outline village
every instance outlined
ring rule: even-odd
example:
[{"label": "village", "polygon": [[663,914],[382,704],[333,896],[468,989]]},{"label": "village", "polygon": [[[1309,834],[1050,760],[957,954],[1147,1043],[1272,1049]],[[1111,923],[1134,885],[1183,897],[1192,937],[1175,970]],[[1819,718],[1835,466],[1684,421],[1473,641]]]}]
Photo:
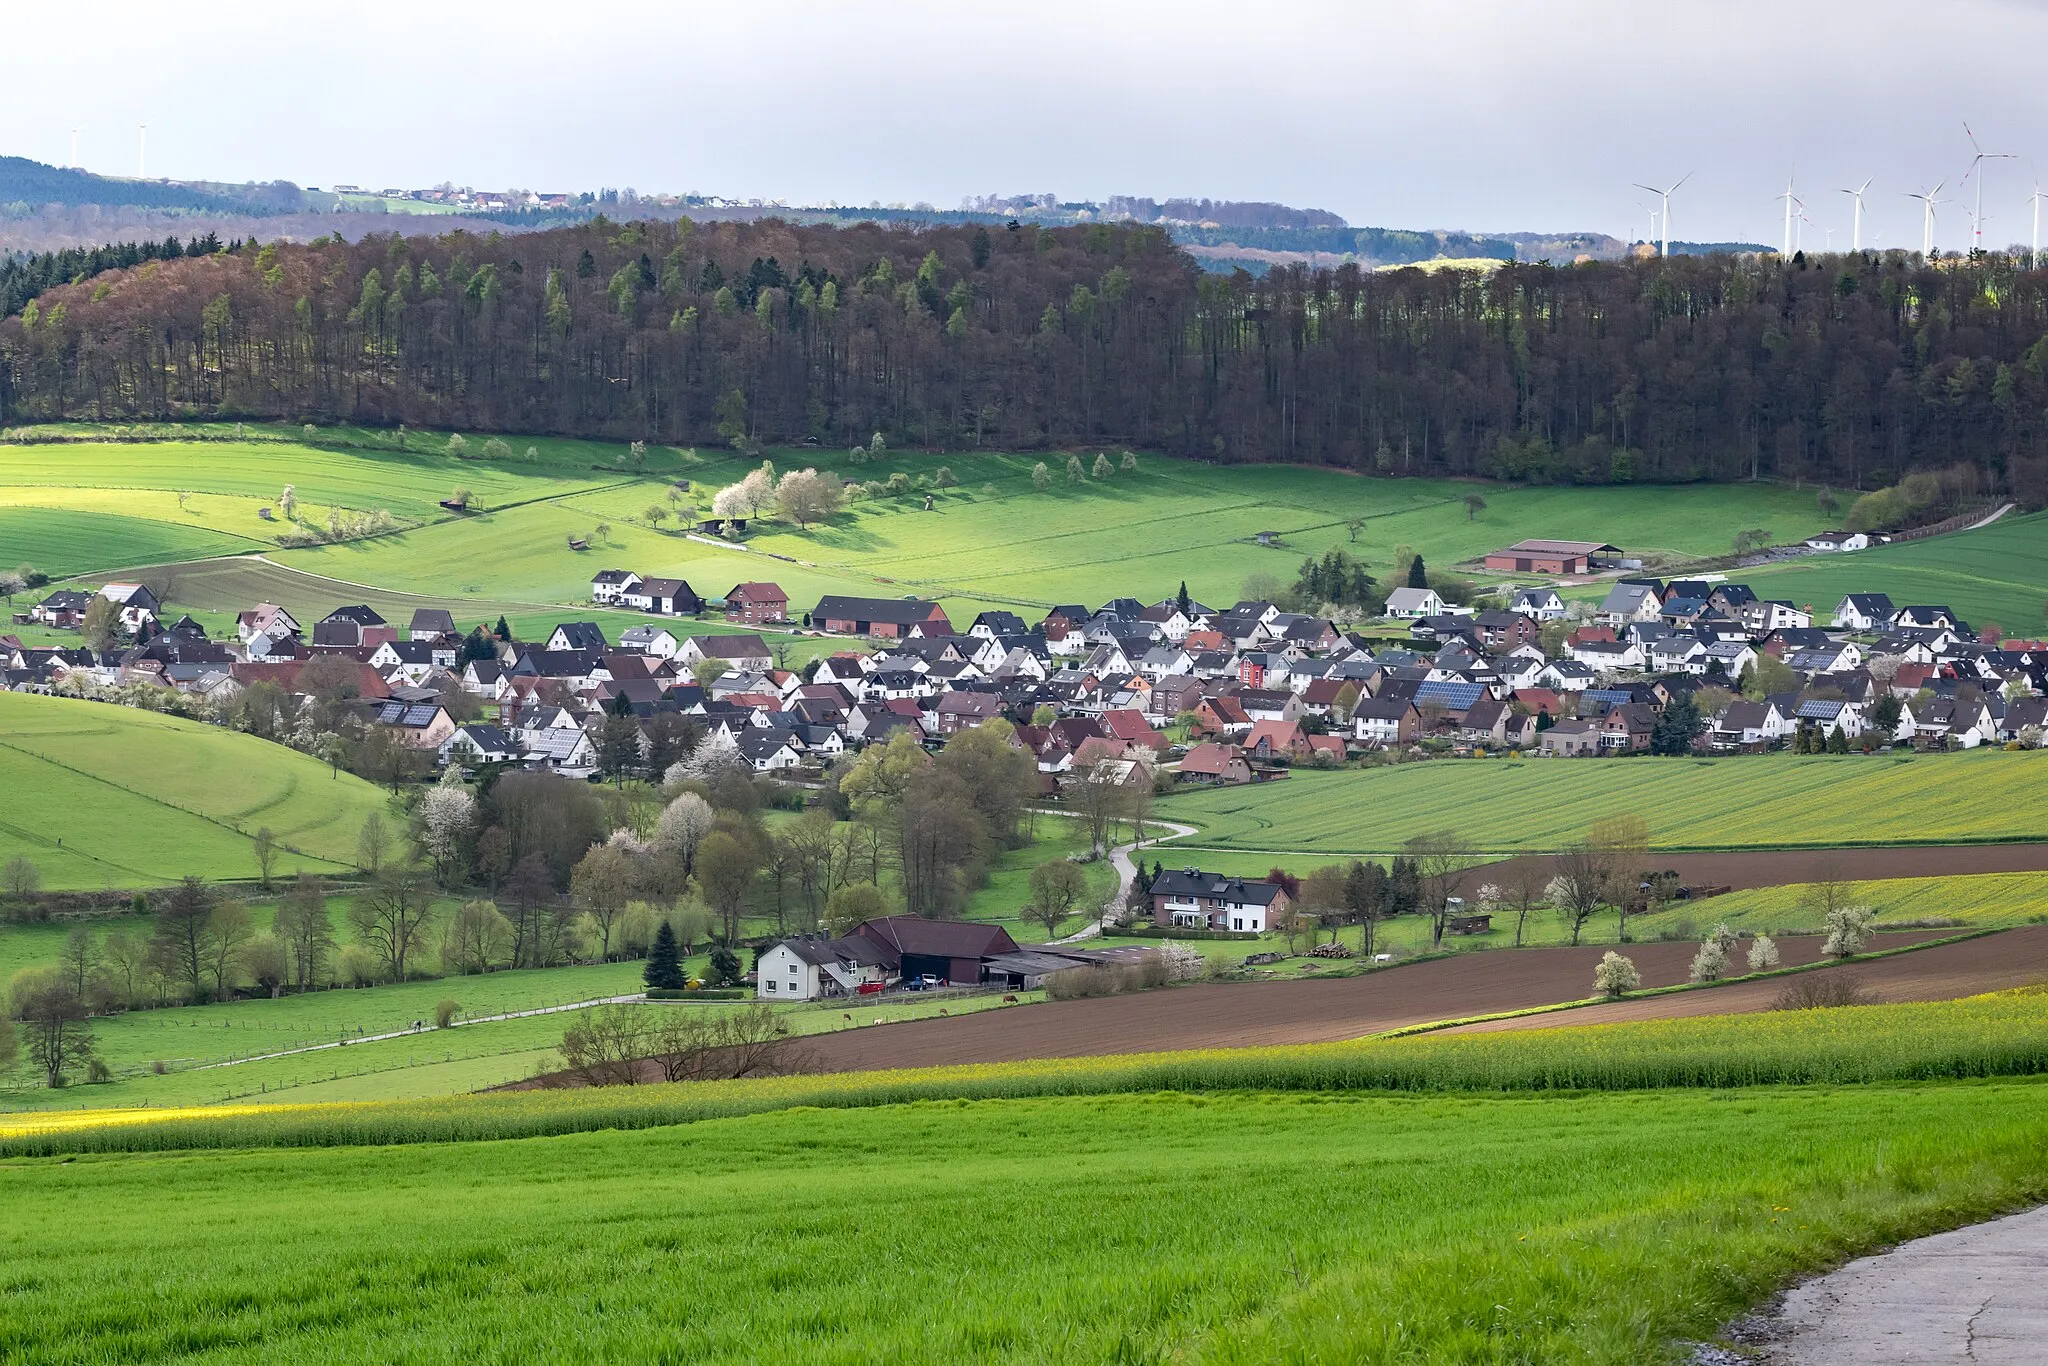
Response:
[{"label": "village", "polygon": [[[1453,606],[1430,586],[1391,589],[1383,618],[1360,629],[1256,600],[1216,608],[1188,596],[1055,607],[1041,614],[986,610],[961,627],[931,600],[829,596],[796,610],[775,582],[742,582],[709,599],[682,581],[605,568],[591,579],[592,605],[648,615],[612,640],[596,622],[565,620],[528,642],[480,626],[464,634],[446,609],[420,609],[401,625],[358,603],[308,623],[270,603],[240,613],[234,639],[213,639],[189,616],[162,622],[154,593],[140,582],[54,591],[18,621],[81,630],[99,599],[114,649],[32,647],[0,635],[0,662],[11,690],[92,693],[164,689],[158,703],[217,718],[259,683],[299,699],[338,691],[427,764],[514,763],[576,777],[598,775],[604,717],[679,715],[730,739],[757,774],[800,773],[906,730],[928,745],[1001,716],[1034,756],[1048,797],[1077,778],[1160,789],[1283,780],[1291,768],[1520,752],[1551,757],[1948,747],[2037,742],[2048,719],[2048,648],[1978,631],[1943,604],[1896,604],[1882,591],[1850,593],[1821,614],[1721,577],[1666,581],[1622,570],[1597,602],[1536,585],[1495,591],[1495,607]],[[1570,579],[1622,562],[1615,546],[1527,540],[1486,558],[1487,569]],[[800,634],[847,639],[797,672],[780,663]],[[704,615],[722,616],[732,631],[704,633]]]}]

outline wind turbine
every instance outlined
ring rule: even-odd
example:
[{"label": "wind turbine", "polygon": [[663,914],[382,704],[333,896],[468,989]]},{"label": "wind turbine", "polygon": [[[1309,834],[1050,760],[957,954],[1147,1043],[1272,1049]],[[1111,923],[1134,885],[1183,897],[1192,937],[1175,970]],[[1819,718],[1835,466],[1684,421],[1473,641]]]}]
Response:
[{"label": "wind turbine", "polygon": [[1939,191],[1946,184],[1939,181],[1931,191],[1916,193],[1908,193],[1905,197],[1915,198],[1922,201],[1924,207],[1922,256],[1931,257],[1934,250],[1935,211],[1937,204],[1945,202],[1937,198]]},{"label": "wind turbine", "polygon": [[1792,179],[1788,177],[1787,188],[1778,198],[1785,202],[1783,243],[1782,255],[1788,259],[1793,251],[1793,215],[1796,198]]},{"label": "wind turbine", "polygon": [[1983,178],[1982,162],[1992,159],[2016,159],[2015,154],[1988,154],[1983,152],[1966,122],[1965,130],[1975,152],[1970,170],[1962,178],[1967,181],[1973,174],[1977,180],[1975,195],[1975,210],[1972,215],[1972,251],[1981,250]]},{"label": "wind turbine", "polygon": [[1637,183],[1635,187],[1643,189],[1660,197],[1661,205],[1660,246],[1660,256],[1668,256],[1669,240],[1670,197],[1689,179],[1692,172],[1688,172],[1680,181],[1665,189],[1650,186]]},{"label": "wind turbine", "polygon": [[2034,191],[2029,197],[2033,207],[2032,233],[2030,257],[2030,264],[2037,269],[2040,264],[2040,207],[2042,199],[2048,196],[2048,191],[2044,191],[2037,180]]},{"label": "wind turbine", "polygon": [[1854,189],[1843,189],[1839,192],[1852,196],[1854,205],[1852,239],[1852,251],[1861,252],[1861,223],[1864,205],[1863,196],[1873,178],[1868,178],[1862,184]]},{"label": "wind turbine", "polygon": [[146,178],[146,133],[148,125],[141,122],[138,126],[138,179]]},{"label": "wind turbine", "polygon": [[1645,241],[1652,242],[1657,241],[1658,229],[1658,210],[1643,205],[1637,200],[1637,207],[1647,215],[1649,220],[1649,234]]}]

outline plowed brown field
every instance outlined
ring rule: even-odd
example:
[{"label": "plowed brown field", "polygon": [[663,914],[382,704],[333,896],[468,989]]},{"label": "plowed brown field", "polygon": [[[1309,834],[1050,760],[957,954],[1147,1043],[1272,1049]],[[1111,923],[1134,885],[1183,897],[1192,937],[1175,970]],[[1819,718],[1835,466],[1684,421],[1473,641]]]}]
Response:
[{"label": "plowed brown field", "polygon": [[[840,1071],[1340,1040],[1436,1020],[1510,1011],[1583,998],[1591,994],[1593,967],[1610,945],[1479,952],[1352,977],[1315,981],[1197,985],[1125,996],[1032,1005],[953,1018],[864,1027],[806,1038],[810,1071]],[[1934,1000],[2048,980],[2048,927],[2030,927],[1828,971],[1854,972],[1878,1000]],[[1534,1027],[1765,1009],[1783,989],[1783,982],[1764,982],[1561,1012],[1500,1027]],[[1696,945],[1688,942],[1629,945],[1646,987],[1684,982]],[[1817,962],[1823,941],[1816,936],[1779,940],[1785,966]],[[1873,948],[1897,947],[1943,936],[1939,931],[1877,935]]]}]

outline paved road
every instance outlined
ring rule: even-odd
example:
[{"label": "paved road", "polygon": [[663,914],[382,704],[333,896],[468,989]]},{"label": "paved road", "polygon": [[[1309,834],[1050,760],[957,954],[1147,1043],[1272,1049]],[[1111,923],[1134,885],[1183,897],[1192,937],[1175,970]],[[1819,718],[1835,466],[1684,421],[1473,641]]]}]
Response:
[{"label": "paved road", "polygon": [[1792,1290],[1780,1312],[1765,1321],[1770,1344],[1761,1360],[1773,1366],[1933,1366],[1943,1363],[1978,1363],[1982,1366],[2037,1366],[2048,1359],[2048,1206],[2017,1215],[1908,1243],[1888,1253],[1861,1260]]},{"label": "paved road", "polygon": [[[1117,874],[1119,891],[1130,884],[1135,876],[1135,868],[1131,859],[1131,852],[1141,846],[1136,842],[1115,847],[1109,852],[1112,865]],[[1165,835],[1155,835],[1145,843],[1155,845],[1166,839],[1182,838],[1197,833],[1197,827],[1181,823],[1149,818],[1145,823],[1147,827],[1166,827],[1169,832]],[[1071,943],[1099,936],[1102,931],[1102,920],[1098,918],[1074,933],[1049,942],[1058,944]]]}]

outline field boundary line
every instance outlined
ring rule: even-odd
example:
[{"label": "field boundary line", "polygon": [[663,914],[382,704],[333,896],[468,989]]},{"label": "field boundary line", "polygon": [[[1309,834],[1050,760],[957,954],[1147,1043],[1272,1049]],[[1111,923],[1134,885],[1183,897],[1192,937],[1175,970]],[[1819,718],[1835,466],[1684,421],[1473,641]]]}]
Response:
[{"label": "field boundary line", "polygon": [[[1824,959],[1808,964],[1795,965],[1702,982],[1689,982],[1632,991],[1620,997],[1597,996],[1521,1009],[1410,1025],[1361,1037],[1375,1039],[1398,1039],[1476,1024],[1533,1017],[1613,1003],[1618,1000],[1643,1000],[1806,974],[1825,969],[1872,962],[2003,933],[2014,927],[2001,926],[1973,930],[1945,937],[1855,955],[1848,959]],[[1628,945],[1615,944],[1617,952]]]}]

